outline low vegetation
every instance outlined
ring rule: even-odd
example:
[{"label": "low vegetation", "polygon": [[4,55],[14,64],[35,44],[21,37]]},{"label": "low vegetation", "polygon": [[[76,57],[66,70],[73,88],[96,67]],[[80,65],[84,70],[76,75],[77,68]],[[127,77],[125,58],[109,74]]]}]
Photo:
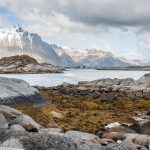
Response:
[{"label": "low vegetation", "polygon": [[[18,105],[12,106],[15,108],[22,111],[30,116],[35,119],[35,121],[46,127],[52,125],[52,124],[56,124],[60,126],[65,130],[76,130],[94,133],[95,131],[99,129],[103,129],[103,128],[106,124],[114,122],[127,123],[133,123],[136,121],[131,117],[135,115],[136,111],[150,111],[150,101],[141,99],[142,100],[138,100],[134,101],[128,98],[124,98],[121,100],[114,100],[110,102],[103,101],[99,98],[95,99],[89,98],[82,96],[75,96],[65,95],[61,93],[55,91],[49,88],[48,88],[46,89],[41,90],[41,93],[46,97],[48,101],[48,105],[38,107],[30,106],[24,106]],[[63,118],[59,119],[57,118],[53,118],[51,114],[51,111],[55,111],[62,114]]]},{"label": "low vegetation", "polygon": [[4,57],[1,59],[0,60],[0,64],[8,64],[14,62],[19,62],[25,65],[30,63],[37,64],[38,63],[37,60],[27,55],[15,55],[17,56]]}]

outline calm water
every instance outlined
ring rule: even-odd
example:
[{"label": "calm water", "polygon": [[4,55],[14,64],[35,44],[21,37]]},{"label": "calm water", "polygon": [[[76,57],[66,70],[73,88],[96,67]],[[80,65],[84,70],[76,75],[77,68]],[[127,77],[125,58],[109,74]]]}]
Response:
[{"label": "calm water", "polygon": [[68,71],[63,72],[65,73],[55,74],[8,74],[10,75],[6,74],[0,75],[1,76],[7,77],[14,78],[22,79],[26,81],[31,85],[35,85],[49,87],[59,85],[63,83],[64,82],[72,83],[75,84],[79,82],[77,81],[90,81],[103,78],[130,78],[128,77],[132,78],[137,79],[142,76],[146,73],[150,73],[150,71],[121,71],[103,70],[85,69],[72,69]]}]

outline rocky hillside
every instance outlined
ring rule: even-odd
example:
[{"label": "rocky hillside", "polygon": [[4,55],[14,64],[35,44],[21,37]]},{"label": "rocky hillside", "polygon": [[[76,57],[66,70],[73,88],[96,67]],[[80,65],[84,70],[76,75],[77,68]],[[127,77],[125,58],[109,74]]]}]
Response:
[{"label": "rocky hillside", "polygon": [[29,84],[22,80],[0,77],[0,104],[10,105],[19,104],[24,104],[41,105],[46,104],[46,101],[44,97],[40,94],[38,90],[30,86]]},{"label": "rocky hillside", "polygon": [[[109,124],[105,132],[100,132],[96,135],[77,131],[70,131],[64,132],[63,129],[58,126],[49,126],[49,128],[45,128],[37,123],[30,117],[15,109],[2,105],[0,105],[0,148],[4,149],[8,149],[33,150],[90,150],[145,150],[149,149],[150,136],[142,134],[138,134],[133,130],[126,126],[117,125],[113,126]],[[150,124],[146,121],[143,128]]]},{"label": "rocky hillside", "polygon": [[41,64],[37,62],[37,60],[27,55],[17,55],[15,56],[5,57],[1,59],[0,60],[0,73],[59,73],[63,72],[63,69],[58,67],[53,66],[49,64]]}]

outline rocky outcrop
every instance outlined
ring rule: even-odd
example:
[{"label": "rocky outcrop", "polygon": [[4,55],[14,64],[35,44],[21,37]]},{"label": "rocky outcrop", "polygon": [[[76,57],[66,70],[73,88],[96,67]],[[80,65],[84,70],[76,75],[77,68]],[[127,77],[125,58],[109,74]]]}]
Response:
[{"label": "rocky outcrop", "polygon": [[[69,131],[65,133],[63,131],[61,128],[45,128],[36,123],[33,119],[26,115],[21,112],[7,106],[0,105],[0,148],[5,149],[9,149],[34,150],[109,150],[143,150],[147,150],[149,149],[150,137],[147,135],[141,135],[134,133],[122,133],[112,132],[102,133],[99,137],[95,135],[87,133],[85,133],[77,131]],[[27,126],[29,126],[32,125],[32,129],[28,130]],[[24,116],[26,116],[26,119],[24,119]],[[26,126],[23,125],[26,124]]]},{"label": "rocky outcrop", "polygon": [[144,76],[139,79],[135,81],[131,78],[123,79],[116,79],[118,78],[113,79],[107,78],[108,79],[103,79],[92,81],[79,82],[77,85],[69,84],[65,83],[59,86],[53,88],[53,89],[68,95],[80,95],[95,98],[100,98],[105,101],[109,101],[121,99],[124,97],[128,97],[133,100],[137,100],[141,98],[144,99],[149,100],[150,98],[150,74],[145,74]]},{"label": "rocky outcrop", "polygon": [[29,84],[22,80],[16,79],[7,78],[3,77],[0,77],[0,104],[10,105],[19,104],[33,104],[38,105],[45,104],[46,102],[46,101],[42,95],[40,94],[38,90],[30,86]]},{"label": "rocky outcrop", "polygon": [[5,57],[1,59],[0,60],[0,71],[1,75],[3,73],[62,73],[63,71],[63,69],[58,67],[56,67],[50,64],[42,64],[38,63],[35,59],[26,55],[15,55],[17,56]]}]

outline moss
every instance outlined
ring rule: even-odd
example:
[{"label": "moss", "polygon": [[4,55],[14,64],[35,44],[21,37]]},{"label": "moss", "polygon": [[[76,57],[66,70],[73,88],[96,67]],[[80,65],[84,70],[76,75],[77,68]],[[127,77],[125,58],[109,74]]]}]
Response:
[{"label": "moss", "polygon": [[[116,122],[116,121],[122,123],[132,123],[136,122],[130,117],[134,115],[136,111],[150,111],[150,101],[141,99],[137,101],[133,101],[128,98],[122,98],[122,100],[115,100],[111,102],[102,101],[101,99],[95,99],[89,98],[82,96],[70,96],[62,94],[53,90],[49,88],[50,89],[45,89],[40,92],[46,97],[48,101],[48,105],[39,107],[27,106],[16,105],[12,107],[20,110],[34,118],[37,122],[44,126],[48,126],[47,125],[52,123],[56,123],[60,126],[66,130],[72,130],[72,129],[81,131],[90,132],[94,133],[97,129],[103,129],[104,126],[109,123]],[[55,111],[60,113],[65,117],[61,119],[52,118],[51,111]]]}]

